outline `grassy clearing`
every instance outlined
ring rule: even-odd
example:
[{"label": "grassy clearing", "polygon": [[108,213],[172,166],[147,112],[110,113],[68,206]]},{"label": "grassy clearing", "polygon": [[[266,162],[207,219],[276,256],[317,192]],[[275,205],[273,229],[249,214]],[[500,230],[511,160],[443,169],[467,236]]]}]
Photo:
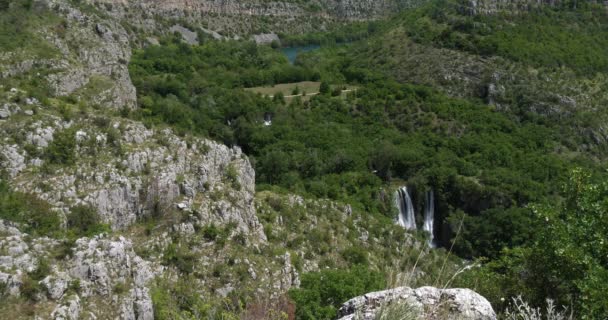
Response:
[{"label": "grassy clearing", "polygon": [[[281,92],[287,100],[292,99],[298,96],[302,97],[302,99],[307,100],[314,95],[319,94],[321,82],[311,81],[301,81],[303,82],[277,84],[273,86],[267,86],[248,88],[244,89],[250,92],[259,93],[266,96],[272,97]],[[344,94],[351,91],[356,90],[356,86],[346,85],[332,85],[331,89],[341,88]]]},{"label": "grassy clearing", "polygon": [[290,83],[284,83],[270,86],[247,88],[244,90],[265,95],[273,96],[279,92],[286,96],[294,95],[296,88],[300,95],[302,93],[318,93],[320,86],[321,82],[309,81],[302,81],[304,82]]}]

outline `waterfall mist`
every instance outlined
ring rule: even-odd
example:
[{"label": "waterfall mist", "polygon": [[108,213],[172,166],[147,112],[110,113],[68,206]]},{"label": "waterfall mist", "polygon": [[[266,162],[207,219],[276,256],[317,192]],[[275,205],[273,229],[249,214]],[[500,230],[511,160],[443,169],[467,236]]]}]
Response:
[{"label": "waterfall mist", "polygon": [[430,237],[428,243],[430,247],[435,247],[434,238],[434,193],[432,189],[426,192],[426,197],[424,217],[423,230],[427,232]]}]

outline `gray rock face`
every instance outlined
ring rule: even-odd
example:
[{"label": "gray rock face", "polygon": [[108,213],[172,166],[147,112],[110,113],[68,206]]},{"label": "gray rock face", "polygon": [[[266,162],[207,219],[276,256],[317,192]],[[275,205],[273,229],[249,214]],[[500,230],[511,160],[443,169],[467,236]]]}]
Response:
[{"label": "gray rock face", "polygon": [[243,1],[231,0],[172,0],[168,1],[160,0],[137,0],[133,1],[115,0],[87,0],[116,19],[123,20],[149,33],[160,32],[167,33],[164,21],[186,20],[189,24],[200,28],[204,27],[218,32],[225,35],[229,34],[248,35],[255,31],[257,22],[261,22],[271,30],[283,32],[288,31],[301,32],[317,30],[323,30],[331,23],[336,21],[373,19],[391,14],[401,8],[414,5],[416,1],[406,0],[385,0],[381,1],[365,0],[333,0],[325,1],[317,0],[301,2],[291,1],[276,1],[254,0]]},{"label": "gray rock face", "polygon": [[[44,290],[39,299],[57,304],[50,315],[51,320],[80,320],[85,312],[94,319],[117,319],[154,320],[153,305],[149,290],[150,281],[164,271],[163,267],[143,259],[134,252],[132,242],[122,237],[110,238],[101,235],[91,238],[82,238],[77,240],[69,259],[62,261],[55,261],[49,273],[39,284]],[[49,259],[58,241],[45,238],[34,238],[20,232],[16,225],[0,220],[0,253],[7,255],[0,255],[0,295],[21,295],[22,277],[38,268],[40,259]],[[107,300],[111,308],[100,308],[96,302],[100,297]],[[69,288],[76,288],[77,295]],[[72,287],[77,282],[79,287]],[[116,292],[118,287],[123,288]]]},{"label": "gray rock face", "polygon": [[478,14],[485,15],[496,14],[501,12],[518,13],[525,12],[543,6],[555,6],[564,2],[557,0],[545,0],[541,1],[533,0],[513,0],[507,1],[485,0],[468,0],[468,6],[465,7],[469,14]]},{"label": "gray rock face", "polygon": [[[86,127],[77,131],[74,138],[77,144],[77,165],[64,168],[48,175],[46,183],[53,188],[41,188],[35,174],[30,176],[26,168],[41,164],[34,160],[26,165],[22,150],[17,147],[0,148],[5,163],[16,183],[17,189],[37,195],[59,209],[65,212],[75,205],[84,204],[93,206],[104,222],[110,224],[114,230],[124,229],[142,217],[160,215],[176,208],[190,212],[196,219],[196,223],[201,226],[213,223],[217,225],[236,224],[236,231],[251,235],[262,241],[266,240],[262,226],[256,216],[253,200],[255,192],[255,173],[247,158],[238,147],[230,148],[212,141],[195,138],[184,139],[176,136],[169,129],[158,131],[147,129],[140,123],[122,120],[113,124],[114,129],[120,131],[119,142],[124,153],[118,158],[112,152],[112,146],[108,146],[105,132],[93,127]],[[42,151],[48,146],[56,132],[68,125],[57,121],[45,123],[36,122],[28,127],[26,140]],[[95,146],[95,154],[109,160],[103,163],[87,160],[87,153],[91,152],[91,145]]]},{"label": "gray rock face", "polygon": [[80,280],[81,294],[85,297],[97,294],[100,295],[110,295],[114,286],[118,283],[125,283],[129,281],[133,281],[135,287],[141,288],[155,275],[155,271],[151,264],[138,257],[134,252],[130,241],[122,237],[114,240],[101,237],[95,237],[91,239],[85,238],[77,240],[73,256],[69,264],[69,275],[73,278]]},{"label": "gray rock face", "polygon": [[61,299],[68,288],[70,280],[69,276],[62,272],[58,272],[56,275],[48,276],[41,281],[41,284],[46,288],[49,298],[54,299],[52,300],[57,300]]},{"label": "gray rock face", "polygon": [[152,300],[150,296],[148,288],[133,288],[129,293],[129,295],[123,302],[121,306],[121,314],[120,318],[126,320],[154,320],[154,314]]},{"label": "gray rock face", "polygon": [[401,287],[389,290],[369,293],[352,299],[343,304],[339,311],[340,320],[358,319],[363,320],[372,320],[386,312],[405,313],[418,319],[489,320],[496,320],[496,315],[489,302],[483,297],[469,289],[440,289],[432,287],[423,287],[416,289]]},{"label": "gray rock face", "polygon": [[0,120],[4,120],[9,118],[11,115],[10,111],[5,107],[1,108],[0,109]]},{"label": "gray rock face", "polygon": [[76,320],[80,319],[80,314],[82,310],[81,302],[79,296],[73,296],[63,304],[59,305],[55,308],[51,314],[51,318],[54,320]]},{"label": "gray rock face", "polygon": [[268,34],[258,34],[253,36],[254,41],[258,44],[269,44],[273,42],[274,41],[280,41],[278,35],[274,33],[270,33]]},{"label": "gray rock face", "polygon": [[[61,28],[56,25],[44,26],[38,31],[43,37],[47,45],[55,50],[49,58],[45,59],[20,52],[10,52],[0,57],[0,62],[3,66],[0,78],[11,77],[30,72],[37,72],[38,68],[45,69],[46,79],[53,93],[58,96],[64,96],[73,94],[82,99],[88,99],[91,103],[115,108],[134,107],[136,100],[135,89],[131,82],[127,66],[131,53],[129,40],[126,32],[119,22],[100,17],[90,11],[84,12],[79,10],[68,1],[62,0],[42,0],[39,5],[63,20]],[[83,92],[89,88],[95,88],[96,93],[92,96],[84,96]]]},{"label": "gray rock face", "polygon": [[25,157],[21,154],[17,145],[9,145],[3,147],[0,151],[0,162],[8,172],[9,176],[14,177],[26,167],[25,162]]},{"label": "gray rock face", "polygon": [[180,33],[184,41],[189,44],[193,45],[197,45],[199,42],[197,33],[190,30],[182,26],[178,25],[175,25],[170,28],[170,32],[176,32]]}]

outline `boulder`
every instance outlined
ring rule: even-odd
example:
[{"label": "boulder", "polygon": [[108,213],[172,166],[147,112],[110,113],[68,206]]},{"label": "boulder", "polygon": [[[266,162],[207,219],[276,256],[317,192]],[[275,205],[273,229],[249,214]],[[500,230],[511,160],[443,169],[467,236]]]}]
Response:
[{"label": "boulder", "polygon": [[400,313],[394,316],[406,316],[413,319],[493,320],[497,317],[491,305],[484,297],[469,289],[441,289],[433,287],[422,287],[415,290],[406,286],[393,289],[370,293],[348,300],[339,310],[339,320],[346,320],[356,319],[361,320],[370,320],[377,319],[385,314]]}]

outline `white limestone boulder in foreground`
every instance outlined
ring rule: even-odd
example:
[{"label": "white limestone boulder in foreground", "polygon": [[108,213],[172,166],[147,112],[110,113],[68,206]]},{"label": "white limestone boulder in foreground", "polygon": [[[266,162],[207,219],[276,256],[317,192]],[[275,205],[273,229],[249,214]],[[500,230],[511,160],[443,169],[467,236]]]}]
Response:
[{"label": "white limestone boulder in foreground", "polygon": [[343,304],[339,311],[339,320],[366,320],[383,319],[385,314],[391,318],[397,317],[407,319],[488,320],[496,320],[496,315],[491,305],[484,297],[469,289],[441,289],[433,287],[422,287],[415,290],[406,286],[393,289],[369,293],[352,299]]}]

